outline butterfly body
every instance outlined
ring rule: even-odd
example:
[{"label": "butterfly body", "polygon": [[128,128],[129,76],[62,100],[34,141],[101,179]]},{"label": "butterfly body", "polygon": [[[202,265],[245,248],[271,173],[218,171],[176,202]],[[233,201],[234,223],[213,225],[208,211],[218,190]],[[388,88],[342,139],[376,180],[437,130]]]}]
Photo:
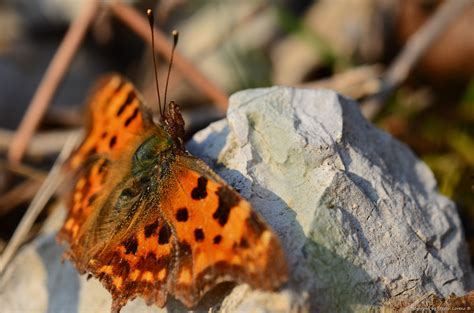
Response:
[{"label": "butterfly body", "polygon": [[287,269],[284,255],[278,239],[269,227],[241,196],[230,187],[202,161],[190,155],[183,146],[184,124],[178,106],[171,102],[159,124],[155,125],[132,85],[118,75],[111,75],[103,80],[92,96],[89,107],[90,122],[87,136],[68,162],[66,170],[77,173],[69,199],[69,214],[57,238],[69,244],[66,257],[72,260],[81,273],[87,273],[99,279],[111,293],[113,300],[112,311],[116,312],[131,299],[142,297],[150,304],[165,305],[169,293],[189,307],[195,306],[206,292],[221,282],[228,281],[247,283],[253,287],[269,290],[277,289],[287,278]]}]

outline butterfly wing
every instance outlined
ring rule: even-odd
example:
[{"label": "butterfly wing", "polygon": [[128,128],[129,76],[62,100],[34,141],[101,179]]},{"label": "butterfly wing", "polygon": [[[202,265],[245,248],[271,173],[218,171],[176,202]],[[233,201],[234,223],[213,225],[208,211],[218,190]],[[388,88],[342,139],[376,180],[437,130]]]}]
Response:
[{"label": "butterfly wing", "polygon": [[173,233],[176,237],[178,261],[173,271],[174,276],[170,282],[170,293],[187,305],[195,306],[205,293],[221,282],[230,281],[246,283],[255,288],[274,290],[287,280],[287,267],[283,251],[278,239],[272,230],[241,196],[230,187],[202,161],[192,156],[182,155],[177,158],[170,184],[170,191],[164,195],[160,205],[174,227]]},{"label": "butterfly wing", "polygon": [[[69,212],[65,222],[58,235],[58,240],[68,242],[70,249],[65,255],[75,261],[81,273],[85,270],[83,266],[89,256],[83,252],[89,250],[104,238],[98,238],[98,227],[93,222],[97,220],[96,216],[103,214],[99,209],[104,207],[118,182],[126,180],[126,172],[120,168],[130,166],[130,160],[136,148],[143,140],[150,128],[151,119],[138,96],[132,84],[117,74],[112,74],[102,79],[97,85],[88,102],[88,120],[87,134],[81,144],[72,155],[66,165],[66,171],[77,173],[74,184],[69,196]],[[100,237],[107,237],[107,231],[102,231]],[[108,232],[112,232],[113,228],[109,227]]]},{"label": "butterfly wing", "polygon": [[[107,248],[94,255],[87,265],[87,271],[99,279],[106,288],[113,295],[112,312],[118,312],[128,301],[141,296],[149,305],[154,304],[163,307],[166,303],[168,292],[168,284],[176,259],[176,252],[170,227],[164,218],[159,214],[149,219],[143,226],[120,237],[120,240],[112,239]],[[145,201],[146,205],[151,204]]]},{"label": "butterfly wing", "polygon": [[129,207],[137,206],[134,215],[141,219],[137,222],[130,221],[130,228],[122,234],[112,236],[107,247],[92,257],[87,266],[87,271],[98,278],[111,293],[113,298],[113,311],[118,312],[128,301],[137,297],[143,297],[148,304],[156,304],[161,307],[165,305],[168,294],[172,294],[190,308],[196,306],[205,293],[218,284],[227,281],[246,283],[255,288],[274,290],[287,280],[287,267],[284,254],[278,239],[271,229],[240,195],[233,190],[201,160],[187,155],[177,155],[170,172],[161,182],[159,190],[148,193],[142,192]]},{"label": "butterfly wing", "polygon": [[98,82],[88,102],[87,134],[84,140],[80,146],[75,152],[70,160],[69,165],[72,169],[76,169],[87,161],[88,158],[95,155],[102,155],[108,159],[115,160],[125,153],[130,145],[142,138],[143,134],[147,132],[151,123],[151,117],[149,117],[147,111],[132,84],[118,74],[112,74],[105,77]]}]

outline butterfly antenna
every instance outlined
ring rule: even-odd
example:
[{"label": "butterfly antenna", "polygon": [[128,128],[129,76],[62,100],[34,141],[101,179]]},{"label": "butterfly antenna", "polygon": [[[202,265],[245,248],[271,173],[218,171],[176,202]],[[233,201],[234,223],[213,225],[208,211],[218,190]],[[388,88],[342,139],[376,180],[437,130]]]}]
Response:
[{"label": "butterfly antenna", "polygon": [[173,41],[173,46],[170,58],[169,65],[166,82],[165,88],[164,99],[164,105],[166,105],[167,92],[168,88],[169,81],[173,60],[175,50],[178,43],[179,36],[179,32],[177,30],[173,30],[172,33],[173,38],[174,42]]},{"label": "butterfly antenna", "polygon": [[[154,67],[154,71],[156,87],[158,100],[160,115],[163,119],[164,115],[164,105],[162,109],[161,101],[159,85],[157,71],[156,59],[155,55],[154,34],[154,18],[153,13],[151,9],[147,9],[147,14],[150,26],[151,31],[152,47],[152,54]],[[166,92],[165,90],[165,94],[166,96]]]}]

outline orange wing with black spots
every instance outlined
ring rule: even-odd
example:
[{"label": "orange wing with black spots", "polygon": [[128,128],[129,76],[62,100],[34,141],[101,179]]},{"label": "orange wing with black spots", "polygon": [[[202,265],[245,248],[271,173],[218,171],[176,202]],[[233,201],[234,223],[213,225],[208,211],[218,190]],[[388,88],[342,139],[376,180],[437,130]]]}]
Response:
[{"label": "orange wing with black spots", "polygon": [[178,259],[169,291],[185,304],[191,307],[196,305],[205,293],[221,282],[228,281],[246,283],[255,288],[274,290],[287,280],[288,272],[284,254],[278,239],[271,229],[241,196],[230,187],[201,160],[187,155],[178,157],[172,176],[169,190],[165,195],[160,205],[163,211],[168,215],[176,235]]},{"label": "orange wing with black spots", "polygon": [[183,121],[177,105],[171,102],[159,125],[155,125],[131,84],[119,76],[115,75],[103,79],[91,98],[89,106],[89,124],[87,136],[66,164],[66,169],[78,175],[69,198],[69,213],[57,238],[68,243],[69,249],[64,255],[76,264],[79,273],[87,273],[99,279],[113,297],[112,312],[118,312],[131,299],[142,296],[148,304],[164,306],[170,293],[189,307],[195,307],[205,293],[221,282],[230,281],[246,283],[255,288],[274,290],[287,280],[287,269],[284,254],[278,239],[271,229],[241,196],[233,190],[203,162],[189,155],[183,148]]},{"label": "orange wing with black spots", "polygon": [[88,102],[87,134],[82,142],[65,165],[65,169],[70,172],[76,172],[76,179],[69,196],[68,204],[70,209],[65,222],[58,235],[58,240],[69,242],[70,250],[65,255],[75,261],[81,271],[86,271],[84,267],[90,252],[92,248],[99,247],[104,238],[113,233],[113,228],[101,226],[95,223],[104,206],[107,202],[109,194],[114,190],[117,181],[125,180],[126,173],[118,165],[126,166],[130,163],[124,155],[132,154],[150,129],[148,114],[132,84],[119,75],[113,74],[105,77],[99,81]]},{"label": "orange wing with black spots", "polygon": [[104,186],[108,171],[109,160],[102,158],[98,158],[82,169],[81,177],[77,180],[73,189],[69,205],[70,209],[68,216],[58,236],[62,240],[66,240],[72,245],[74,244],[84,231],[83,227],[87,219],[92,213],[94,209],[93,203],[97,200]]},{"label": "orange wing with black spots", "polygon": [[88,158],[96,154],[105,156],[109,159],[116,159],[127,150],[128,146],[146,133],[149,128],[151,120],[146,115],[144,106],[132,84],[121,76],[116,74],[112,74],[105,77],[99,81],[89,101],[88,108],[88,117],[87,134],[83,142],[70,160],[69,164],[74,170],[86,162]]},{"label": "orange wing with black spots", "polygon": [[161,307],[166,303],[169,293],[189,307],[195,307],[204,295],[208,291],[220,283],[227,281],[246,283],[255,288],[274,290],[287,280],[287,268],[284,254],[278,239],[269,227],[241,196],[233,190],[202,161],[187,155],[178,155],[167,177],[164,181],[164,191],[155,207],[145,199],[142,204],[150,209],[137,214],[144,218],[135,230],[126,232],[126,235],[110,239],[108,246],[90,260],[86,269],[97,277],[111,293],[113,297],[113,312],[117,312],[131,299],[142,296],[148,304],[156,304]]},{"label": "orange wing with black spots", "polygon": [[89,262],[88,271],[98,278],[111,293],[113,299],[112,312],[118,312],[128,301],[137,297],[142,297],[148,305],[155,304],[162,307],[166,304],[170,274],[176,261],[175,256],[175,248],[171,239],[171,229],[163,219],[159,218],[141,228],[137,231],[94,256]]}]

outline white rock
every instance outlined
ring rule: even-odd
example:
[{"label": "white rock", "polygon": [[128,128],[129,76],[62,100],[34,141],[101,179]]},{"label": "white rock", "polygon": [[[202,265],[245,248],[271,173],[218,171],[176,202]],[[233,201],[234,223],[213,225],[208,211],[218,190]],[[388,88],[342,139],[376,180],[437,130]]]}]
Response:
[{"label": "white rock", "polygon": [[[471,288],[471,269],[459,218],[453,203],[438,193],[432,173],[407,147],[369,124],[361,115],[354,103],[328,90],[304,90],[276,87],[239,92],[232,96],[227,121],[218,121],[196,135],[188,146],[192,153],[201,157],[244,196],[264,217],[281,237],[291,269],[291,280],[280,292],[270,293],[251,289],[246,285],[238,286],[212,310],[223,312],[297,312],[308,311],[335,312],[372,310],[390,299],[392,303],[409,303],[430,291],[446,296],[452,293],[463,294]],[[0,281],[0,307],[6,311],[56,312],[60,311],[89,312],[107,312],[110,307],[110,296],[96,280],[79,277],[69,262],[60,263],[62,248],[57,246],[51,231],[25,247],[12,263]],[[122,312],[149,312],[182,311],[185,307],[172,299],[164,310],[146,306],[142,300],[135,300],[123,308]]]},{"label": "white rock", "polygon": [[278,232],[284,244],[293,273],[289,288],[309,294],[310,307],[325,312],[364,310],[391,299],[391,303],[408,303],[428,292],[434,292],[446,296],[452,293],[463,294],[469,290],[471,283],[471,269],[460,221],[454,203],[438,193],[432,172],[403,144],[373,126],[362,117],[356,104],[329,90],[303,90],[275,87],[239,92],[231,97],[227,121],[219,121],[194,136],[189,148],[192,153],[201,157],[214,167],[223,177],[241,192]]}]

